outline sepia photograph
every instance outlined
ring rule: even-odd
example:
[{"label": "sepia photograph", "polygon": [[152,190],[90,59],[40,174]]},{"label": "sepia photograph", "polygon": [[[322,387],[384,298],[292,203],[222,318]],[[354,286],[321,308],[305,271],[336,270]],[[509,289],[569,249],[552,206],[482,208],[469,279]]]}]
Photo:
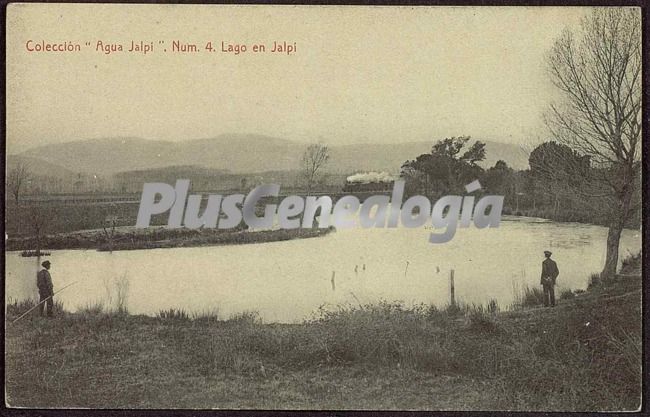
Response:
[{"label": "sepia photograph", "polygon": [[6,5],[6,103],[4,236],[4,407],[11,409],[363,410],[585,412],[640,411],[642,403],[643,318],[642,297],[642,8],[630,6],[347,6],[13,3]]}]

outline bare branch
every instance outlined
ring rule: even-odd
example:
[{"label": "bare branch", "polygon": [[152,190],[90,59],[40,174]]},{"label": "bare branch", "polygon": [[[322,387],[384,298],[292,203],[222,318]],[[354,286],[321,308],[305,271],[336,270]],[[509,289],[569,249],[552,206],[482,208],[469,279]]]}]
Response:
[{"label": "bare branch", "polygon": [[31,179],[31,175],[26,164],[20,162],[18,165],[12,168],[9,172],[7,176],[7,187],[13,196],[17,204],[19,201],[20,194],[23,189],[24,184]]},{"label": "bare branch", "polygon": [[307,188],[307,195],[309,195],[317,179],[320,172],[329,159],[329,150],[327,146],[323,144],[312,144],[305,151],[302,158],[303,170],[302,175],[304,176]]}]

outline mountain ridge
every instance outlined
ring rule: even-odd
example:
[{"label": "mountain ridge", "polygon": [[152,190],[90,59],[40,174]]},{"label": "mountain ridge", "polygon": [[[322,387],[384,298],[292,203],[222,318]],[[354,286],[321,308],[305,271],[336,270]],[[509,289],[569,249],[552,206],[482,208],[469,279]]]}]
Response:
[{"label": "mountain ridge", "polygon": [[[299,169],[303,152],[309,144],[272,136],[249,134],[224,134],[209,138],[200,138],[181,142],[145,139],[137,137],[112,137],[69,141],[64,143],[43,145],[20,153],[6,156],[8,160],[18,157],[36,158],[69,171],[103,175],[111,175],[121,172],[142,169],[164,168],[168,166],[193,165],[216,169],[225,169],[235,174]],[[404,162],[430,150],[435,141],[411,141],[398,143],[330,145],[330,159],[327,165],[327,171],[338,173],[378,170],[398,172]],[[528,165],[528,152],[516,145],[478,139],[486,143],[486,160],[480,164],[486,168],[492,166],[501,158],[514,168],[525,169]]]}]

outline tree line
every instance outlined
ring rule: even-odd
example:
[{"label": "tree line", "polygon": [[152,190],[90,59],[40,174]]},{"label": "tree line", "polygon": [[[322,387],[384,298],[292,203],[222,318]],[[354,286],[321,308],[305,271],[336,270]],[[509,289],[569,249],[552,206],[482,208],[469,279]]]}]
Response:
[{"label": "tree line", "polygon": [[[485,144],[480,141],[471,142],[469,135],[442,139],[434,144],[431,151],[406,162],[402,165],[400,175],[406,182],[406,192],[410,195],[420,194],[432,199],[451,194],[460,195],[467,194],[463,186],[478,179],[482,186],[481,193],[504,195],[504,214],[539,217],[560,221],[571,221],[608,226],[612,214],[611,209],[614,204],[606,186],[600,179],[608,174],[609,170],[593,166],[589,155],[583,155],[565,145],[552,141],[540,144],[529,154],[529,169],[514,170],[506,161],[498,160],[493,167],[484,168],[479,165],[486,157]],[[640,223],[640,187],[636,187],[633,210],[624,225],[637,228]],[[635,180],[640,183],[640,173]]]},{"label": "tree line", "polygon": [[606,261],[600,276],[604,279],[614,276],[618,262],[618,247],[624,226],[637,226],[640,222],[641,188],[641,71],[642,67],[640,10],[633,8],[596,8],[583,18],[578,31],[566,30],[555,42],[548,54],[546,62],[549,78],[559,94],[544,116],[551,140],[537,147],[529,157],[530,170],[514,171],[502,160],[484,171],[476,163],[485,157],[484,144],[476,142],[466,149],[469,137],[447,138],[434,145],[430,154],[423,154],[403,165],[402,174],[413,187],[438,192],[458,192],[459,184],[470,178],[482,178],[488,190],[505,194],[511,207],[546,211],[543,217],[599,223],[608,226]]}]

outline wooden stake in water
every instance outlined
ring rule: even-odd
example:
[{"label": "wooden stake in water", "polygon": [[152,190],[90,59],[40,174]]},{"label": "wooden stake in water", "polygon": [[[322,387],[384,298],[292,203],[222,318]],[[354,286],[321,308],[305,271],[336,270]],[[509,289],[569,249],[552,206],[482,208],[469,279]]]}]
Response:
[{"label": "wooden stake in water", "polygon": [[335,271],[332,271],[331,284],[333,292],[334,290],[335,292]]},{"label": "wooden stake in water", "polygon": [[455,306],[455,294],[454,277],[454,273],[455,273],[454,269],[450,269],[450,300],[451,306]]}]

